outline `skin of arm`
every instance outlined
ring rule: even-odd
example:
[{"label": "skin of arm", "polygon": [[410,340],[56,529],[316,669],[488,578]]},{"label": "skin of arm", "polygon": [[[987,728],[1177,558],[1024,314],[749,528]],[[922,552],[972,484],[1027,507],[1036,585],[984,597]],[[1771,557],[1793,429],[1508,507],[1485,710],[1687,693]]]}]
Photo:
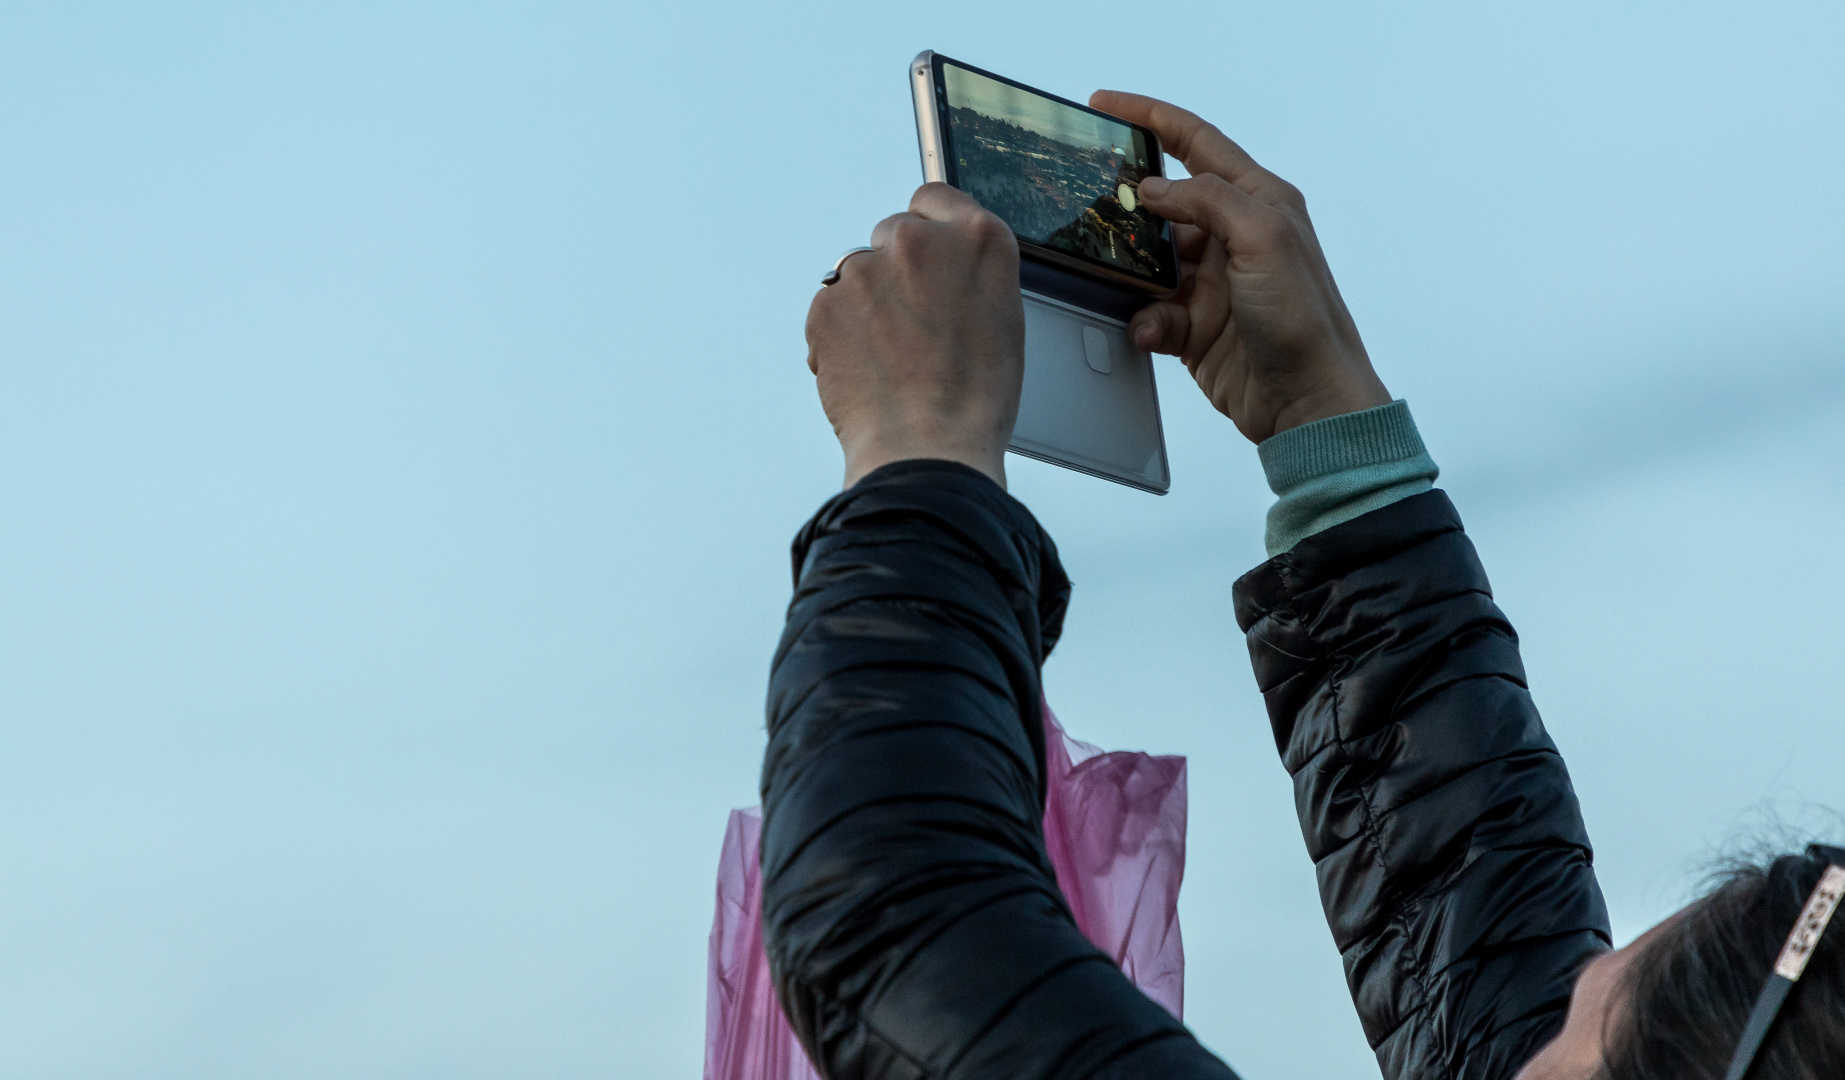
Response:
[{"label": "skin of arm", "polygon": [[1016,419],[1023,372],[1024,316],[1018,288],[1018,246],[1006,224],[961,192],[939,182],[919,188],[906,211],[880,221],[871,235],[871,251],[850,257],[838,282],[815,295],[807,320],[808,364],[844,455],[846,488],[884,464],[927,457],[971,466],[1005,487],[1004,453]]}]

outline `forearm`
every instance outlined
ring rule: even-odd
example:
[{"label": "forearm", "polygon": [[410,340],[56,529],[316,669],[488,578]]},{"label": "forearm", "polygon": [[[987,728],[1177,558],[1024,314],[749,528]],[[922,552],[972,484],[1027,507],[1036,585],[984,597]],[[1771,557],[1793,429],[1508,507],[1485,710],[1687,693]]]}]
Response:
[{"label": "forearm", "polygon": [[1169,1076],[1229,1076],[1169,1014],[1145,997],[1075,928],[1043,849],[1039,664],[1057,632],[1068,590],[1052,545],[1021,506],[972,470],[942,463],[906,462],[875,473],[825,506],[796,542],[798,587],[771,677],[763,798],[764,937],[780,998],[798,1034],[827,1074],[1028,1077],[1111,1075],[1111,1068],[1158,1068]]}]

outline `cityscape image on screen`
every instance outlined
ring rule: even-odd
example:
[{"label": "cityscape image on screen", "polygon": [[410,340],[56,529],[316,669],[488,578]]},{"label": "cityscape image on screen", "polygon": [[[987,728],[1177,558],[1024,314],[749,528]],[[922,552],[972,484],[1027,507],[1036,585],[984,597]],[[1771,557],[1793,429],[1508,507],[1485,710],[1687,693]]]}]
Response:
[{"label": "cityscape image on screen", "polygon": [[1132,126],[1065,105],[949,63],[943,65],[948,117],[949,152],[955,164],[954,183],[1007,223],[1019,237],[1152,281],[1162,278],[1162,252],[1167,251],[1165,223],[1137,203],[1137,185],[1149,172],[1147,138]]}]

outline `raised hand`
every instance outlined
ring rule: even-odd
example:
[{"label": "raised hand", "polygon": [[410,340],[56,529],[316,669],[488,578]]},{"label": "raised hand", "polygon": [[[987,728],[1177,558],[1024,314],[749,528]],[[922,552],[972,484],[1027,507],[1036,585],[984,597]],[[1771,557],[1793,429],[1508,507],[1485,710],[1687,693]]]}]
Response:
[{"label": "raised hand", "polygon": [[870,251],[851,256],[840,269],[839,280],[816,295],[807,320],[808,364],[816,376],[821,402],[845,453],[847,487],[882,464],[915,457],[962,461],[1005,485],[1004,453],[1016,420],[1023,369],[1023,311],[1019,288],[1017,243],[1005,223],[960,191],[936,182],[917,189],[908,211],[883,220],[873,231]]},{"label": "raised hand", "polygon": [[1193,176],[1185,180],[1143,179],[1138,192],[1147,207],[1174,223],[1185,280],[1176,298],[1152,303],[1135,316],[1130,329],[1139,347],[1179,356],[1209,400],[1254,443],[1310,421],[1389,403],[1390,395],[1373,370],[1355,325],[1339,293],[1298,189],[1261,167],[1221,131],[1186,110],[1152,98],[1113,91],[1097,91],[1090,106],[1153,129]]}]

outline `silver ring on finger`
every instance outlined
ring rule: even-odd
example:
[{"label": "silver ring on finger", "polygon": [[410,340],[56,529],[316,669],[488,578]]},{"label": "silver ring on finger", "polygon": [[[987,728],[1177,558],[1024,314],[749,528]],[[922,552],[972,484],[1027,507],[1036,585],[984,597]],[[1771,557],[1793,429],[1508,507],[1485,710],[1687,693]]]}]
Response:
[{"label": "silver ring on finger", "polygon": [[849,249],[840,256],[821,280],[822,287],[830,286],[840,280],[843,266],[852,256],[860,253],[871,252],[874,248],[867,246],[860,246]]}]

